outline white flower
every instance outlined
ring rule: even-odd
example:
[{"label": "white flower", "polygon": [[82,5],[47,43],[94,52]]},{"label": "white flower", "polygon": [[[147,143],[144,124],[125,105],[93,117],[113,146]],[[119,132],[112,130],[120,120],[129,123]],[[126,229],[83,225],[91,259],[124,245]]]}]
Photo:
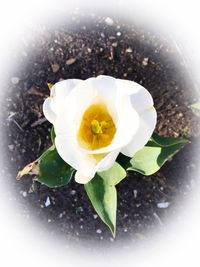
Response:
[{"label": "white flower", "polygon": [[94,177],[96,172],[107,170],[112,166],[120,152],[126,156],[131,157],[147,143],[151,136],[155,127],[157,115],[153,104],[153,100],[149,92],[142,86],[132,81],[117,79],[107,76],[99,76],[96,78],[90,78],[86,80],[69,79],[56,83],[51,89],[51,93],[50,97],[46,99],[43,105],[43,111],[46,118],[54,125],[56,135],[55,142],[57,150],[62,159],[77,170],[75,180],[79,183],[86,183]]}]

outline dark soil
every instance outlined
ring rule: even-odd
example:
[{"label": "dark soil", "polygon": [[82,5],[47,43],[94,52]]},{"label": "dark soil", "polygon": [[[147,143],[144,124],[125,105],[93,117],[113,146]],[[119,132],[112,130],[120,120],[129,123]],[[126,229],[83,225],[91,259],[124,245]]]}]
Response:
[{"label": "dark soil", "polygon": [[[99,240],[98,245],[113,242],[117,244],[125,238],[136,242],[150,238],[152,231],[163,231],[167,226],[167,221],[174,216],[178,217],[184,207],[184,202],[191,193],[195,184],[193,173],[198,165],[194,152],[199,143],[200,126],[198,118],[193,114],[188,106],[199,97],[192,84],[182,57],[177,51],[168,37],[164,38],[137,26],[121,21],[114,20],[112,25],[107,24],[104,17],[93,16],[86,22],[80,15],[72,18],[72,24],[63,22],[53,28],[49,28],[45,24],[33,30],[37,38],[31,32],[22,38],[20,49],[14,56],[13,60],[15,66],[5,87],[7,94],[3,112],[5,141],[4,145],[9,163],[9,175],[10,189],[14,200],[22,206],[22,215],[30,221],[37,217],[41,224],[47,228],[51,235],[62,234],[62,238],[76,242],[93,241]],[[192,141],[183,149],[156,174],[148,177],[132,172],[117,186],[118,192],[117,235],[115,241],[111,236],[110,232],[95,213],[87,197],[83,186],[72,181],[68,186],[56,189],[50,189],[37,183],[32,186],[32,181],[30,177],[23,178],[19,183],[15,179],[17,172],[28,163],[36,159],[50,144],[49,133],[51,125],[44,117],[42,113],[42,103],[49,93],[47,83],[54,83],[62,79],[75,78],[84,79],[102,74],[120,78],[133,80],[141,84],[150,91],[154,99],[158,117],[156,132],[165,136],[186,136]]]}]

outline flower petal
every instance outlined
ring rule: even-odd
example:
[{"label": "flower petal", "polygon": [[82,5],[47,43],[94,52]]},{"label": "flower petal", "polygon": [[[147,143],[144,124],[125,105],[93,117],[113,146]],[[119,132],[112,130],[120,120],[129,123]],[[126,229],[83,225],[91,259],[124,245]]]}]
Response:
[{"label": "flower petal", "polygon": [[84,175],[79,171],[78,170],[75,174],[75,180],[77,183],[84,184],[88,183],[93,177],[89,177]]},{"label": "flower petal", "polygon": [[[89,106],[96,101],[97,97],[97,92],[96,88],[93,87],[92,80],[96,78],[90,78],[84,81],[83,81],[76,86],[76,90],[72,90],[70,94],[68,96],[64,101],[59,113],[58,120],[56,120],[55,125],[55,129],[56,135],[61,134],[66,134],[77,135],[78,129],[79,129],[82,118],[83,115],[88,106]],[[65,125],[65,127],[62,126]]]},{"label": "flower petal", "polygon": [[156,111],[154,107],[150,108],[152,109],[147,109],[141,114],[140,115],[140,124],[138,130],[134,136],[133,137],[132,141],[125,147],[121,150],[121,153],[129,157],[133,157],[136,152],[144,147],[145,145],[149,140],[153,132],[156,125],[157,115]]},{"label": "flower petal", "polygon": [[153,106],[153,100],[151,95],[144,87],[137,83],[133,81],[117,79],[116,82],[118,88],[123,94],[130,95],[132,104],[134,109],[138,112],[139,112],[145,109],[149,108]]},{"label": "flower petal", "polygon": [[80,171],[86,176],[90,176],[91,171],[97,163],[95,159],[90,155],[85,154],[80,150],[78,145],[74,136],[61,135],[57,135],[55,139],[55,144],[58,152],[62,159],[70,165],[75,169]]},{"label": "flower petal", "polygon": [[103,102],[107,107],[108,111],[112,117],[115,122],[117,122],[116,105],[117,94],[116,79],[112,77],[103,75],[101,75],[97,77],[92,81],[94,88],[97,88],[99,102]]},{"label": "flower petal", "polygon": [[52,103],[50,97],[46,99],[45,100],[43,104],[43,113],[47,120],[53,124],[55,122],[56,118],[56,113],[54,112],[52,107],[51,104]]},{"label": "flower petal", "polygon": [[65,98],[77,84],[81,82],[83,80],[77,79],[67,79],[69,80],[64,80],[56,83],[51,89],[52,103],[53,101],[54,107],[56,113],[57,115],[63,102]]},{"label": "flower petal", "polygon": [[71,137],[63,135],[59,135],[55,137],[55,142],[57,150],[62,159],[70,165],[75,169],[78,170],[77,176],[75,176],[75,180],[76,179],[83,183],[87,183],[88,181],[94,177],[96,172],[105,170],[111,167],[114,163],[120,151],[121,150],[115,150],[108,154],[99,161],[96,160],[92,155],[88,155],[84,153],[83,152],[77,145],[73,137]]},{"label": "flower petal", "polygon": [[118,150],[115,150],[109,153],[97,164],[95,168],[95,172],[99,172],[104,171],[110,168],[111,168],[120,152],[120,149],[116,149]]},{"label": "flower petal", "polygon": [[65,98],[74,88],[81,80],[77,79],[69,79],[67,80],[61,81],[56,83],[50,90],[51,92],[50,97],[46,99],[43,105],[43,110],[44,114],[48,121],[50,121],[53,125],[59,112],[61,108]]},{"label": "flower petal", "polygon": [[98,164],[94,166],[93,170],[92,168],[90,174],[86,175],[82,174],[81,171],[77,171],[75,175],[75,181],[82,184],[86,184],[87,183],[95,176],[96,172],[100,172],[108,169],[111,168],[115,161],[120,151],[121,150],[115,150],[105,156],[105,157],[100,160]]}]

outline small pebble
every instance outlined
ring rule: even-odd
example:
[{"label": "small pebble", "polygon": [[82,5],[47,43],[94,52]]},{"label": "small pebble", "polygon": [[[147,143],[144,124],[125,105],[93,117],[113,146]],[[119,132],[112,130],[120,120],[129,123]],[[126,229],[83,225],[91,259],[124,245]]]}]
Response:
[{"label": "small pebble", "polygon": [[144,66],[148,65],[148,61],[149,59],[148,58],[144,58],[142,62],[142,63]]},{"label": "small pebble", "polygon": [[170,204],[169,202],[164,202],[162,203],[157,203],[157,207],[160,208],[168,208]]},{"label": "small pebble", "polygon": [[70,196],[71,194],[72,196],[76,194],[76,191],[75,190],[71,190],[70,192]]},{"label": "small pebble", "polygon": [[126,49],[126,53],[132,53],[133,51],[130,47]]},{"label": "small pebble", "polygon": [[51,205],[50,198],[48,196],[45,203],[46,208],[47,207],[50,205]]},{"label": "small pebble", "polygon": [[101,234],[102,232],[102,230],[101,229],[97,229],[96,232],[96,233]]},{"label": "small pebble", "polygon": [[8,145],[9,150],[12,151],[14,150],[14,145],[12,144],[10,145]]},{"label": "small pebble", "polygon": [[117,34],[117,36],[121,36],[121,32],[117,32],[116,36]]},{"label": "small pebble", "polygon": [[71,58],[67,60],[66,61],[66,65],[71,65],[75,63],[76,59],[77,58]]},{"label": "small pebble", "polygon": [[113,42],[115,43],[112,43],[112,47],[117,47],[118,43],[117,42]]},{"label": "small pebble", "polygon": [[94,219],[97,219],[98,217],[97,213],[96,215],[95,213],[93,216]]},{"label": "small pebble", "polygon": [[127,218],[128,216],[129,215],[125,213],[123,217],[123,218]]},{"label": "small pebble", "polygon": [[27,196],[27,192],[25,191],[22,192],[23,197],[26,197]]},{"label": "small pebble", "polygon": [[112,26],[114,23],[114,21],[109,17],[108,16],[105,20],[106,24],[110,26]]},{"label": "small pebble", "polygon": [[18,84],[19,82],[19,78],[17,77],[13,77],[12,76],[11,81],[13,84]]},{"label": "small pebble", "polygon": [[133,190],[134,198],[137,198],[137,190]]}]

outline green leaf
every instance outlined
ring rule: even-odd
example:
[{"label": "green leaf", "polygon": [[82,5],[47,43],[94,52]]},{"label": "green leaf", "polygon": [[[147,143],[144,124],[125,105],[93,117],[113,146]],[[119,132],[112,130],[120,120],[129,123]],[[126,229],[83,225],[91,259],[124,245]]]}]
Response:
[{"label": "green leaf", "polygon": [[73,175],[74,171],[72,167],[70,166],[64,161],[62,159],[59,155],[54,145],[51,147],[42,154],[39,159],[39,172],[34,179],[47,186],[51,188],[54,188],[63,186],[69,183]]},{"label": "green leaf", "polygon": [[117,199],[117,194],[115,186],[111,185],[110,185],[101,177],[101,173],[98,173],[90,182],[84,185],[88,196],[94,208],[101,219],[109,228],[111,231],[114,237],[115,237],[116,229],[116,221]]},{"label": "green leaf", "polygon": [[186,143],[184,144],[188,143],[188,140],[180,137],[181,138],[167,137],[160,136],[155,133],[154,132],[150,140],[151,141],[152,141],[156,144],[162,147],[166,147],[174,145],[181,143]]},{"label": "green leaf", "polygon": [[125,170],[119,163],[115,162],[111,168],[105,171],[101,172],[98,173],[101,178],[103,179],[106,184],[111,185],[117,185],[120,181],[126,177],[126,172]]},{"label": "green leaf", "polygon": [[200,102],[196,102],[198,103],[195,103],[191,105],[190,106],[190,107],[195,115],[199,117],[200,117]]},{"label": "green leaf", "polygon": [[69,183],[74,173],[74,169],[70,166],[64,161],[62,159],[59,155],[54,145],[53,145],[43,153],[38,159],[31,163],[30,163],[24,167],[21,171],[19,171],[17,175],[17,179],[20,180],[23,176],[28,175],[36,175],[33,179],[34,181],[38,181],[43,184],[51,188],[55,188],[63,186]]},{"label": "green leaf", "polygon": [[50,134],[51,138],[51,141],[54,146],[55,144],[55,136],[56,138],[54,127],[52,127],[51,130]]},{"label": "green leaf", "polygon": [[122,154],[123,153],[119,153],[119,154],[116,160],[122,167],[123,165],[123,168],[127,170],[130,166],[131,168],[131,163],[130,162],[131,158]]},{"label": "green leaf", "polygon": [[129,170],[133,170],[148,176],[153,174],[159,170],[163,165],[166,161],[176,154],[181,148],[183,148],[188,141],[186,139],[180,138],[173,138],[163,137],[155,135],[153,135],[153,136],[146,146],[135,154],[133,158],[130,161],[131,167],[127,169]]}]

